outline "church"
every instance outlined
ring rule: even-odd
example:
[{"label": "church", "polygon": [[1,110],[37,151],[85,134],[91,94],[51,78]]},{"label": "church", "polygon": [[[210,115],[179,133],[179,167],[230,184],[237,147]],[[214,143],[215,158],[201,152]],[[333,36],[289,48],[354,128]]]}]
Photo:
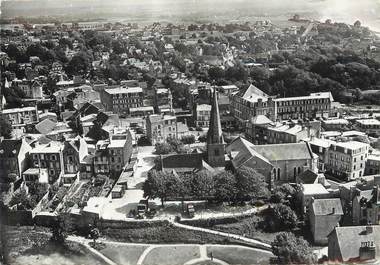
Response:
[{"label": "church", "polygon": [[188,154],[174,154],[160,157],[160,160],[155,169],[167,172],[183,173],[196,172],[206,170],[212,173],[225,169],[225,165],[226,161],[225,156],[225,147],[226,145],[223,138],[220,116],[217,95],[216,89],[214,89],[212,100],[211,114],[208,133],[207,136],[207,152],[195,152]]}]

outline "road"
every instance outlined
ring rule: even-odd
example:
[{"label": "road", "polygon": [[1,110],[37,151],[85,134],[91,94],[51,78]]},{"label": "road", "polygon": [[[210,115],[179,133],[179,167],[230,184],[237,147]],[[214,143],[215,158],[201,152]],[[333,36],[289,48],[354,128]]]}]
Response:
[{"label": "road", "polygon": [[111,198],[111,194],[109,195],[107,205],[105,205],[104,209],[100,216],[104,219],[126,220],[128,214],[130,210],[135,209],[140,200],[143,199],[143,194],[142,185],[146,178],[146,174],[154,165],[154,159],[158,156],[153,154],[154,148],[153,146],[147,146],[143,147],[139,147],[137,159],[138,159],[136,172],[134,172],[133,177],[129,177],[128,182],[128,188],[122,198],[114,199]]}]

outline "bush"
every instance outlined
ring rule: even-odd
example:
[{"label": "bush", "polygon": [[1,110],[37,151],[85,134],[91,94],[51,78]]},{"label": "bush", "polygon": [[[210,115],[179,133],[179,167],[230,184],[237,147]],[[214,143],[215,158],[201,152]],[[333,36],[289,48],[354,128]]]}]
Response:
[{"label": "bush", "polygon": [[147,136],[143,135],[145,136],[142,136],[138,139],[137,144],[139,146],[150,146],[151,144],[151,143]]},{"label": "bush", "polygon": [[202,135],[200,136],[199,136],[198,140],[201,142],[206,142],[207,140],[207,135]]},{"label": "bush", "polygon": [[196,129],[196,131],[203,131],[202,127],[197,126]]},{"label": "bush", "polygon": [[181,138],[181,142],[185,144],[191,144],[195,143],[195,136],[193,135],[187,135],[189,136],[185,136]]}]

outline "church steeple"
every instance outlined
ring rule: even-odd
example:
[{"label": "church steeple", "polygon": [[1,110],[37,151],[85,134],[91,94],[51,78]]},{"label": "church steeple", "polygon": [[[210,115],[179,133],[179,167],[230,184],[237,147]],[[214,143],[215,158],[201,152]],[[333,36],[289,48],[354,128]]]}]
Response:
[{"label": "church steeple", "polygon": [[224,141],[222,133],[222,129],[221,125],[219,109],[217,95],[216,89],[214,88],[212,100],[212,105],[210,118],[208,134],[207,139],[207,144],[212,144],[223,143],[224,145]]},{"label": "church steeple", "polygon": [[210,120],[208,133],[207,138],[207,156],[208,162],[211,166],[216,167],[225,167],[225,145],[223,137],[221,124],[220,117],[218,102],[216,88],[214,87]]}]

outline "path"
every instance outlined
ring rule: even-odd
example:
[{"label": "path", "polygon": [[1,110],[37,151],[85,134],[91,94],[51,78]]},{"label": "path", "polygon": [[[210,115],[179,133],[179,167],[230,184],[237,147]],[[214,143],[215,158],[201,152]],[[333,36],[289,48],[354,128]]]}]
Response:
[{"label": "path", "polygon": [[190,230],[203,232],[206,233],[213,234],[230,238],[236,239],[245,242],[258,245],[263,247],[271,249],[271,245],[260,241],[242,236],[235,234],[227,233],[209,229],[205,228],[191,226],[178,223],[173,221],[174,220],[169,220],[173,225],[182,228]]},{"label": "path", "polygon": [[[136,265],[143,265],[146,258],[154,250],[158,248],[173,247],[195,247],[199,248],[199,257],[187,261],[183,265],[188,265],[197,264],[201,262],[211,261],[211,257],[208,255],[207,248],[216,247],[232,247],[238,249],[244,249],[253,250],[260,253],[272,255],[273,254],[269,251],[261,249],[237,245],[204,244],[152,244],[134,243],[120,242],[101,239],[98,239],[98,243],[99,242],[106,244],[118,245],[123,246],[129,247],[140,246],[145,246],[147,247],[139,257]],[[104,255],[99,251],[91,247],[89,243],[93,240],[77,236],[68,236],[67,240],[76,242],[81,244],[87,248],[90,252],[97,256],[101,259],[108,265],[123,265],[117,263]],[[213,263],[223,265],[228,265],[228,263],[222,260],[218,259],[214,257],[212,261]]]}]

